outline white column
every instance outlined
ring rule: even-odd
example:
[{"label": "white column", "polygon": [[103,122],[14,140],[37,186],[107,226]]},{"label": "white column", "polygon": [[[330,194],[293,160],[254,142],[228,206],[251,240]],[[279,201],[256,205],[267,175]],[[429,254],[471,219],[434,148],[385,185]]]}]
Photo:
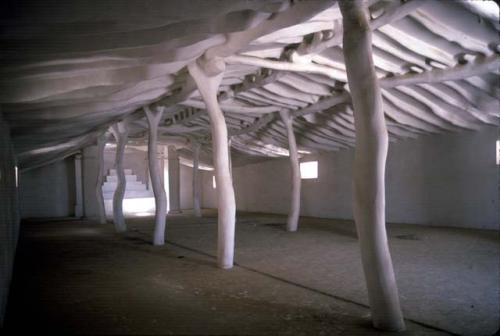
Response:
[{"label": "white column", "polygon": [[[167,146],[159,146],[158,151],[158,156],[160,167],[160,174],[161,182],[167,194],[167,200],[169,199],[169,195],[168,192],[165,187],[166,184],[165,179],[165,162],[167,159],[168,151]],[[168,165],[167,167],[167,179],[168,177]],[[168,210],[168,200],[167,202],[167,212]]]},{"label": "white column", "polygon": [[213,160],[215,167],[215,173],[217,186],[218,206],[218,267],[226,269],[233,267],[234,247],[235,219],[236,208],[234,192],[229,165],[228,140],[228,132],[224,116],[219,106],[217,99],[217,91],[223,77],[225,65],[222,60],[213,60],[203,68],[198,63],[198,61],[191,63],[188,67],[190,74],[194,79],[206,105],[210,120],[212,136],[213,154]]},{"label": "white column", "polygon": [[228,141],[228,152],[229,168],[231,176],[231,180],[232,178],[232,154],[231,150],[232,146],[232,136],[229,136]]},{"label": "white column", "polygon": [[113,198],[113,216],[115,228],[117,232],[125,232],[127,229],[123,213],[123,203],[126,187],[126,181],[123,164],[123,160],[125,148],[128,138],[128,134],[129,130],[128,125],[128,120],[123,120],[112,126],[111,131],[115,138],[116,142],[116,148],[115,167],[117,174],[118,183]]},{"label": "white column", "polygon": [[105,172],[104,171],[104,151],[106,143],[106,137],[104,133],[98,136],[97,143],[97,172],[95,188],[95,194],[97,202],[99,220],[100,224],[106,224],[106,219],[105,206],[102,189],[102,184],[103,186]]},{"label": "white column", "polygon": [[193,193],[193,210],[196,217],[202,217],[201,208],[200,194],[201,190],[199,170],[199,157],[201,144],[197,142],[193,142],[193,179],[192,183]]},{"label": "white column", "polygon": [[75,213],[75,217],[79,218],[83,217],[83,197],[82,174],[82,157],[81,153],[77,153],[74,158],[75,168],[75,190],[76,194],[75,201],[75,207],[74,211]]},{"label": "white column", "polygon": [[151,185],[151,180],[150,176],[148,159],[146,156],[145,163],[145,180],[146,188],[147,190],[151,190],[152,186]]},{"label": "white column", "polygon": [[388,135],[385,122],[380,87],[375,71],[372,54],[372,41],[367,8],[362,0],[341,0],[340,5],[344,24],[343,48],[348,80],[354,111],[356,142],[354,162],[354,215],[360,243],[363,267],[366,280],[373,324],[378,329],[397,331],[406,329],[400,307],[396,282],[388,244],[385,223],[385,169],[388,146]]},{"label": "white column", "polygon": [[291,200],[290,209],[287,222],[287,231],[292,232],[297,231],[300,212],[301,181],[299,159],[293,127],[293,118],[288,110],[284,110],[279,112],[286,129],[289,147],[289,155],[291,171]]},{"label": "white column", "polygon": [[168,146],[168,166],[169,186],[170,206],[169,213],[174,214],[178,214],[182,212],[180,206],[180,164],[176,148],[175,146]]},{"label": "white column", "polygon": [[167,201],[166,196],[161,177],[162,173],[158,159],[157,136],[158,126],[163,114],[164,108],[159,108],[153,111],[146,107],[144,108],[147,118],[149,127],[148,156],[149,170],[151,178],[154,196],[155,196],[155,226],[153,238],[153,245],[164,245],[165,238],[166,214],[166,203]]}]

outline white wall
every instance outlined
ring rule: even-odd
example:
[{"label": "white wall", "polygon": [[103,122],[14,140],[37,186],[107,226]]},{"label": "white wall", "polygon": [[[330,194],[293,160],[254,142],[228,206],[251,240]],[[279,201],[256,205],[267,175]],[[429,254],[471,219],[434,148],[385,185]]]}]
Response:
[{"label": "white wall", "polygon": [[97,175],[97,167],[98,163],[97,154],[97,146],[93,145],[94,146],[89,146],[83,149],[82,162],[82,174],[84,213],[84,217],[95,219],[99,218],[97,202],[95,191],[95,186]]},{"label": "white wall", "polygon": [[[387,221],[392,222],[447,226],[499,229],[499,207],[498,190],[499,180],[498,167],[495,162],[495,143],[498,137],[498,129],[487,128],[480,132],[466,132],[458,134],[428,135],[415,140],[408,140],[390,144],[386,176],[387,196]],[[315,180],[302,180],[302,202],[301,215],[319,217],[352,219],[352,170],[353,150],[346,150],[307,157],[304,161],[315,159],[319,160],[319,178]],[[284,158],[240,167],[234,167],[233,173],[237,205],[237,210],[286,214],[289,206],[290,189],[288,180],[289,172],[288,158]],[[204,174],[204,207],[216,207],[216,201],[211,184],[211,174]]]},{"label": "white wall", "polygon": [[37,168],[21,173],[19,177],[19,195],[21,215],[22,218],[31,218],[35,217],[39,218],[48,217],[64,217],[73,216],[75,212],[75,174],[74,155],[63,160],[57,161],[51,164]]},{"label": "white wall", "polygon": [[193,197],[192,188],[193,168],[180,164],[180,203],[181,209],[193,209]]},{"label": "white wall", "polygon": [[217,198],[216,191],[213,187],[212,183],[212,179],[216,171],[209,171],[201,170],[202,182],[202,208],[217,208]]},{"label": "white wall", "polygon": [[500,138],[498,129],[490,128],[478,133],[470,132],[426,137],[423,141],[413,141],[393,147],[389,154],[387,178],[387,215],[390,221],[428,224],[435,225],[499,229],[499,168],[496,164],[496,140]]},{"label": "white wall", "polygon": [[8,125],[3,119],[0,110],[0,331],[2,327],[12,274],[16,248],[18,239],[19,227],[18,194],[15,179],[15,168],[16,162],[10,138],[10,131]]}]

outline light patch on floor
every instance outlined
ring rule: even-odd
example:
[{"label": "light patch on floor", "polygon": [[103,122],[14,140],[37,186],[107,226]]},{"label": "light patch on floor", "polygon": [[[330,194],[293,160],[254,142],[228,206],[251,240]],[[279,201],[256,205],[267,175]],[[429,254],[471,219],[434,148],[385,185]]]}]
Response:
[{"label": "light patch on floor", "polygon": [[[155,213],[155,201],[154,197],[149,197],[147,198],[131,198],[123,200],[123,208],[124,216],[129,217],[142,217],[153,216]],[[105,200],[105,207],[106,215],[109,219],[113,217],[113,200]]]}]

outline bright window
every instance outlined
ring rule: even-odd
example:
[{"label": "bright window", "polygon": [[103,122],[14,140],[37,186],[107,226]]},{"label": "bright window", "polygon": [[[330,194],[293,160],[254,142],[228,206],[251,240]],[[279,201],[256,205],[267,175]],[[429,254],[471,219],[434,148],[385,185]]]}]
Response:
[{"label": "bright window", "polygon": [[216,187],[216,181],[215,176],[213,176],[212,183],[213,188],[215,189]]},{"label": "bright window", "polygon": [[318,162],[316,161],[312,161],[308,162],[304,162],[300,163],[300,170],[301,178],[304,179],[314,179],[318,178]]},{"label": "bright window", "polygon": [[500,140],[497,140],[496,143],[496,164],[499,165],[500,165]]}]

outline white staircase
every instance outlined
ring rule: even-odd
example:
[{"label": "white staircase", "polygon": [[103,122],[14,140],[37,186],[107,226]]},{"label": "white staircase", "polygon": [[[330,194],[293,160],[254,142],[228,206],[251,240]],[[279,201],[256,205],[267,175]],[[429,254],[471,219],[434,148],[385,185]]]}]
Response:
[{"label": "white staircase", "polygon": [[[152,190],[148,190],[145,184],[137,180],[137,176],[133,174],[131,169],[124,169],[126,181],[127,181],[124,199],[137,198],[145,198],[154,197]],[[115,169],[110,169],[102,188],[103,192],[103,196],[106,201],[112,199],[117,186],[117,177]]]}]

